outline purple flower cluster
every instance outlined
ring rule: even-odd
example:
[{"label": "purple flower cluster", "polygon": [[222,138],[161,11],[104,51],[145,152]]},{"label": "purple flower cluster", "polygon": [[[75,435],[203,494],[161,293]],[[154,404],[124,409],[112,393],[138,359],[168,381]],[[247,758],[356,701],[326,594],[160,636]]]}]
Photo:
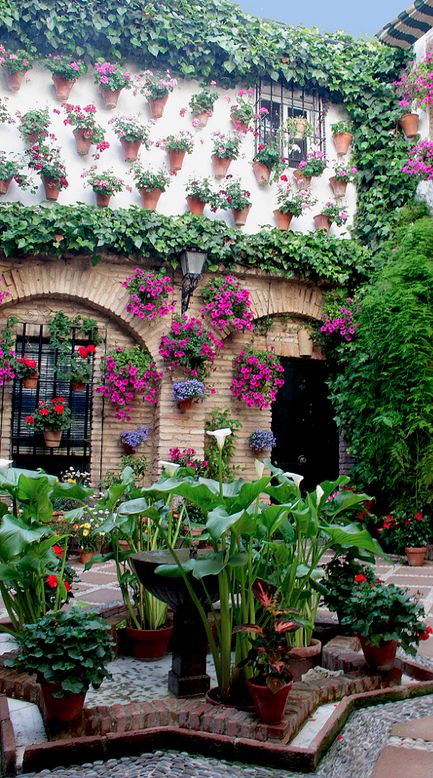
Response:
[{"label": "purple flower cluster", "polygon": [[175,308],[175,303],[173,299],[169,300],[169,297],[174,291],[171,285],[171,280],[169,276],[165,276],[157,275],[151,272],[146,272],[140,268],[136,267],[133,274],[121,283],[123,287],[127,288],[130,293],[130,298],[126,308],[127,311],[140,318],[152,319],[157,315],[164,316],[172,312]]},{"label": "purple flower cluster", "polygon": [[278,389],[284,385],[284,379],[278,376],[284,371],[277,357],[270,353],[250,349],[241,351],[239,355],[233,360],[233,379],[230,387],[232,395],[245,403],[249,407],[268,408],[275,399]]},{"label": "purple flower cluster", "polygon": [[149,436],[149,426],[143,425],[139,425],[134,429],[129,431],[127,430],[121,432],[120,435],[121,442],[125,444],[130,446],[131,448],[136,449],[147,441]]},{"label": "purple flower cluster", "polygon": [[276,439],[274,435],[271,430],[265,430],[258,428],[249,436],[248,442],[250,447],[253,451],[258,452],[262,451],[265,449],[270,449],[274,447],[276,443]]},{"label": "purple flower cluster", "polygon": [[210,365],[215,361],[217,351],[223,347],[223,343],[211,333],[204,329],[201,320],[184,315],[175,319],[172,323],[169,335],[162,335],[160,343],[159,352],[171,372],[178,367],[187,375],[194,377],[202,378],[208,373]]},{"label": "purple flower cluster", "polygon": [[172,399],[177,402],[189,399],[203,399],[205,395],[205,384],[197,379],[190,379],[185,381],[178,381],[173,384],[172,389]]},{"label": "purple flower cluster", "polygon": [[132,404],[137,394],[142,395],[146,401],[153,405],[157,403],[160,382],[164,374],[157,371],[154,363],[148,358],[142,358],[134,361],[134,352],[138,349],[123,350],[120,346],[115,353],[110,353],[102,358],[102,374],[104,383],[97,387],[96,391],[109,399],[114,406],[116,418],[131,421]]},{"label": "purple flower cluster", "polygon": [[433,104],[433,55],[429,52],[423,60],[413,67],[414,63],[410,62],[404,71],[400,79],[394,83],[396,87],[396,93],[399,98],[399,105],[410,110],[412,106],[419,107],[427,107]]},{"label": "purple flower cluster", "polygon": [[201,309],[200,314],[210,313],[212,325],[220,331],[225,327],[233,326],[235,329],[253,331],[253,313],[251,309],[252,305],[250,295],[248,289],[242,289],[238,281],[230,275],[222,279],[217,279],[209,284],[202,293],[206,303],[205,307]]},{"label": "purple flower cluster", "polygon": [[[359,323],[354,321],[354,312],[350,309],[344,306],[339,309],[339,315],[331,317],[326,313],[323,316],[323,324],[320,328],[321,332],[329,336],[335,334],[335,333],[347,342],[351,341],[356,332],[357,327],[359,327]],[[361,308],[357,308],[357,312],[361,312]],[[349,302],[353,301],[349,298]]]},{"label": "purple flower cluster", "polygon": [[423,180],[433,180],[433,141],[423,140],[410,149],[407,163],[403,167],[401,171],[411,175],[418,175]]}]

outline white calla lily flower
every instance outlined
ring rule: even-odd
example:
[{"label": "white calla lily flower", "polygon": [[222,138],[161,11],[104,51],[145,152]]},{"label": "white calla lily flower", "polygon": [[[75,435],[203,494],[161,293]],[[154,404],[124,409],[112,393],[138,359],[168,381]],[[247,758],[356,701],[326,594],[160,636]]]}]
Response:
[{"label": "white calla lily flower", "polygon": [[320,485],[317,485],[316,488],[316,505],[318,506],[323,495],[324,495],[324,491]]},{"label": "white calla lily flower", "polygon": [[174,477],[180,467],[180,465],[169,461],[160,460],[159,465],[167,472],[170,477]]},{"label": "white calla lily flower", "polygon": [[229,428],[224,428],[211,431],[207,431],[208,435],[215,437],[216,441],[219,451],[223,449],[226,437],[232,434],[232,430]]},{"label": "white calla lily flower", "polygon": [[265,468],[265,464],[261,460],[255,459],[254,464],[257,477],[259,480],[263,475],[263,473]]},{"label": "white calla lily flower", "polygon": [[288,478],[292,480],[295,484],[297,488],[299,488],[301,481],[304,480],[304,476],[295,473],[289,472],[284,472],[283,475]]},{"label": "white calla lily flower", "polygon": [[1,459],[0,460],[0,468],[10,467],[13,462],[13,460]]}]

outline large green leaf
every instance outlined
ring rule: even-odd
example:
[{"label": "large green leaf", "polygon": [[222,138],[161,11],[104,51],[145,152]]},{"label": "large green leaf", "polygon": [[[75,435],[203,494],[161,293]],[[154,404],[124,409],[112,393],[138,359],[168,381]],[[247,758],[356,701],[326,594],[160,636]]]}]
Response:
[{"label": "large green leaf", "polygon": [[256,526],[256,520],[254,515],[245,510],[242,510],[236,513],[228,513],[222,505],[209,512],[206,527],[212,538],[216,541],[220,540],[224,533],[231,529],[237,533],[252,534]]},{"label": "large green leaf", "polygon": [[332,542],[332,546],[341,546],[345,548],[350,548],[357,547],[381,556],[385,556],[383,551],[377,540],[373,538],[367,530],[363,528],[357,523],[352,523],[343,527],[336,525],[321,526],[321,530]]},{"label": "large green leaf", "polygon": [[31,478],[26,475],[21,474],[18,481],[18,485],[16,489],[16,498],[20,503],[25,516],[33,520],[41,522],[51,520],[53,512],[53,507],[49,497],[50,489],[48,478],[44,476],[37,479]]},{"label": "large green leaf", "polygon": [[52,500],[61,498],[64,499],[84,501],[93,494],[94,490],[89,487],[86,487],[78,483],[57,482],[53,487],[50,496]]},{"label": "large green leaf", "polygon": [[30,527],[23,519],[6,514],[1,518],[0,529],[0,559],[6,562],[23,553],[27,545],[36,542],[46,535],[47,531],[47,527]]}]

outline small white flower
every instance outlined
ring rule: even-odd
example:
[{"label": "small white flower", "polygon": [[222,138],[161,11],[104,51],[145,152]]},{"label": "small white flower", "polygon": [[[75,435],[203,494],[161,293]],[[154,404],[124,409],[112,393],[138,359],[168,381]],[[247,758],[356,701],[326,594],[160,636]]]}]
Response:
[{"label": "small white flower", "polygon": [[225,438],[232,434],[231,428],[223,428],[212,431],[207,431],[208,435],[215,437],[217,444],[218,448],[220,451],[224,448]]},{"label": "small white flower", "polygon": [[177,464],[172,462],[166,461],[161,460],[160,462],[159,460],[159,465],[166,471],[170,477],[174,477],[175,476],[178,469],[179,469],[180,465]]},{"label": "small white flower", "polygon": [[1,459],[0,460],[0,468],[8,467],[12,464],[13,460]]},{"label": "small white flower", "polygon": [[301,481],[305,478],[301,475],[290,472],[284,472],[283,475],[288,478],[292,480],[295,484],[297,488],[299,488]]},{"label": "small white flower", "polygon": [[261,460],[255,459],[254,463],[257,477],[259,480],[263,475],[263,473],[265,468],[265,464]]},{"label": "small white flower", "polygon": [[317,485],[316,490],[316,505],[318,506],[323,495],[324,495],[324,491],[320,485]]}]

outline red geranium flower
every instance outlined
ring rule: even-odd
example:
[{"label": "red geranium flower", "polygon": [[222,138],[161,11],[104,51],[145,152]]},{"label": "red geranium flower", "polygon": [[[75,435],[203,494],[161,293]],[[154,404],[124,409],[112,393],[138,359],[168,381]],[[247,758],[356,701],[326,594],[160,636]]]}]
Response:
[{"label": "red geranium flower", "polygon": [[59,404],[56,404],[54,407],[54,412],[60,415],[62,415],[64,411],[64,406]]},{"label": "red geranium flower", "polygon": [[58,555],[63,555],[63,549],[58,545],[53,545],[52,549],[55,554]]},{"label": "red geranium flower", "polygon": [[53,404],[54,403],[58,403],[58,402],[62,403],[66,400],[65,399],[64,397],[56,397],[52,399]]},{"label": "red geranium flower", "polygon": [[354,577],[355,582],[359,583],[363,582],[362,583],[367,581],[367,579],[363,574],[359,574]]},{"label": "red geranium flower", "polygon": [[82,358],[86,358],[88,354],[88,351],[86,347],[82,346],[79,346],[77,350],[79,354]]},{"label": "red geranium flower", "polygon": [[32,425],[34,422],[34,417],[30,415],[29,415],[25,417],[25,420],[28,425]]},{"label": "red geranium flower", "polygon": [[93,344],[89,344],[87,347],[87,353],[94,353],[95,351],[95,346]]},{"label": "red geranium flower", "polygon": [[58,586],[58,580],[56,575],[52,574],[46,578],[46,582],[48,585],[49,586],[54,589],[55,588]]},{"label": "red geranium flower", "polygon": [[41,415],[45,416],[49,414],[49,410],[47,408],[43,407],[44,408],[40,408],[39,413]]},{"label": "red geranium flower", "polygon": [[66,590],[68,593],[71,589],[71,586],[69,582],[67,581],[65,581],[63,582]]},{"label": "red geranium flower", "polygon": [[423,640],[427,640],[432,633],[433,635],[433,630],[431,626],[428,626],[424,632],[420,634],[419,639],[425,641]]},{"label": "red geranium flower", "polygon": [[415,514],[414,518],[418,521],[423,521],[423,517],[424,518],[421,512],[419,512]]}]

